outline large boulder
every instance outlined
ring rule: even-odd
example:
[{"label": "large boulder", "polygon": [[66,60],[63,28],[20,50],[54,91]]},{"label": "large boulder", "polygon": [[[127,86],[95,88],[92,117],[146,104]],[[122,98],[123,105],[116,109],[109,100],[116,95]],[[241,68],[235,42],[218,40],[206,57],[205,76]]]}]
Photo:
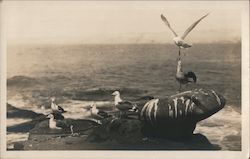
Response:
[{"label": "large boulder", "polygon": [[7,103],[7,118],[19,118],[30,119],[34,119],[45,115],[42,114],[33,112],[33,111],[22,109],[15,107]]},{"label": "large boulder", "polygon": [[202,120],[207,118],[222,109],[225,105],[226,101],[224,97],[212,90],[199,89],[195,89],[195,90],[183,92],[172,96],[167,98],[157,99],[153,99],[147,102],[142,108],[140,112],[140,119],[144,124],[143,131],[149,135],[161,136],[175,138],[186,137],[192,135],[194,130],[196,126],[196,123]]}]

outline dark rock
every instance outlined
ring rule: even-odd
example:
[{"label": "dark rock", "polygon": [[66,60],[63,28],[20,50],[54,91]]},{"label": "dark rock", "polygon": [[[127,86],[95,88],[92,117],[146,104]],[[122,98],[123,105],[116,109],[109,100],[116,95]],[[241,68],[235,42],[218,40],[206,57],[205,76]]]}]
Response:
[{"label": "dark rock", "polygon": [[148,100],[148,101],[152,99],[154,99],[154,97],[152,96],[142,96],[144,97],[140,97],[140,98],[136,100],[139,101]]},{"label": "dark rock", "polygon": [[23,143],[17,142],[15,143],[14,144],[14,148],[12,149],[17,150],[23,150],[24,148],[24,147]]},{"label": "dark rock", "polygon": [[[223,108],[225,104],[225,99],[212,91],[208,91],[201,89],[197,90],[191,91],[185,93],[179,94],[168,99],[165,99],[158,101],[158,99],[154,99],[148,104],[143,107],[139,107],[139,114],[130,114],[126,117],[122,118],[109,117],[102,120],[102,124],[99,125],[92,121],[83,120],[63,119],[64,122],[69,125],[73,125],[74,131],[77,135],[75,136],[71,135],[70,129],[64,129],[58,130],[50,129],[48,125],[48,121],[43,121],[37,124],[30,132],[29,138],[25,145],[25,149],[42,150],[55,149],[78,150],[82,149],[89,150],[217,150],[221,148],[211,144],[205,136],[201,134],[193,134],[197,122],[213,114]],[[185,101],[189,101],[187,105],[190,107],[184,107]],[[175,112],[169,113],[170,110]],[[142,103],[146,103],[145,99]]]},{"label": "dark rock", "polygon": [[191,150],[195,149],[196,150],[219,150],[222,148],[217,145],[215,145],[211,144],[207,137],[199,133],[197,134],[193,134],[191,138],[189,139],[191,140],[184,140],[184,142],[186,145],[190,145],[189,149]]},{"label": "dark rock", "polygon": [[43,116],[39,116],[38,118],[34,119],[31,121],[30,121],[16,125],[7,127],[7,132],[28,132],[34,128],[37,124],[44,120],[46,120],[46,116],[45,115]]},{"label": "dark rock", "polygon": [[32,111],[28,110],[24,110],[24,109],[17,108],[7,103],[7,118],[19,118],[30,119],[34,119],[45,115],[37,113],[36,113]]},{"label": "dark rock", "polygon": [[193,135],[193,132],[196,126],[196,123],[190,122],[182,122],[184,123],[175,122],[177,123],[171,122],[162,124],[158,125],[155,125],[143,124],[142,129],[142,131],[145,136],[154,137],[160,137],[173,139],[180,140],[184,139],[189,138]]},{"label": "dark rock", "polygon": [[225,105],[226,101],[224,97],[212,90],[200,89],[195,89],[195,90],[183,92],[167,98],[153,99],[147,102],[143,107],[139,109],[139,117],[143,124],[143,130],[144,134],[151,136],[156,136],[170,138],[175,138],[177,139],[182,138],[186,138],[192,135],[197,123],[202,120],[207,118],[222,109]]},{"label": "dark rock", "polygon": [[80,133],[75,136],[71,136],[70,132],[59,130],[52,130],[48,128],[48,121],[44,121],[38,124],[30,133],[29,139],[25,143],[24,150],[216,150],[220,149],[217,145],[212,145],[209,141],[204,135],[200,134],[193,134],[188,137],[176,138],[169,138],[156,136],[147,136],[141,131],[143,125],[140,120],[132,119],[114,119],[110,118],[104,120],[102,125],[93,125],[94,123],[84,121],[80,121],[74,120],[70,122],[77,122],[76,126],[78,125],[78,131],[75,132]]},{"label": "dark rock", "polygon": [[59,120],[64,120],[64,116],[59,112],[55,111],[52,113],[54,117],[54,119]]},{"label": "dark rock", "polygon": [[10,132],[28,132],[36,126],[36,124],[40,123],[41,121],[46,120],[46,116],[43,114],[39,114],[29,110],[20,109],[13,106],[9,104],[7,104],[7,118],[17,118],[32,119],[31,121],[25,122],[20,124],[7,127],[7,131]]},{"label": "dark rock", "polygon": [[135,119],[114,119],[109,122],[107,126],[107,132],[114,141],[115,139],[118,143],[129,144],[134,144],[132,143],[140,142],[143,137],[143,135],[141,131],[141,125],[142,125],[140,121]]}]

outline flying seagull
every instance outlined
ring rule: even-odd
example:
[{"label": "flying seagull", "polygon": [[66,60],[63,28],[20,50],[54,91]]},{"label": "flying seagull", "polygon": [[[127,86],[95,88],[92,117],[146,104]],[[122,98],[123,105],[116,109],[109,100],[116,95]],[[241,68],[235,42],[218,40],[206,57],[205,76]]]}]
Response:
[{"label": "flying seagull", "polygon": [[179,83],[180,84],[179,91],[181,91],[181,88],[182,84],[187,84],[191,82],[192,82],[196,83],[197,79],[197,78],[194,72],[191,71],[187,72],[183,72],[182,69],[181,60],[182,59],[178,58],[177,66],[176,79]]},{"label": "flying seagull", "polygon": [[203,16],[192,24],[183,34],[182,36],[178,36],[178,34],[174,31],[170,25],[170,24],[166,18],[163,14],[161,14],[161,18],[163,22],[167,25],[174,35],[174,38],[173,39],[175,43],[179,48],[179,57],[180,55],[180,49],[184,48],[188,48],[192,46],[191,45],[184,41],[185,37],[189,34],[198,23],[207,16],[210,14],[208,12],[207,14]]},{"label": "flying seagull", "polygon": [[115,107],[119,110],[124,114],[126,114],[127,111],[137,112],[138,110],[138,108],[136,104],[129,101],[123,101],[120,96],[120,92],[118,91],[113,92],[112,94],[114,97],[114,103]]}]

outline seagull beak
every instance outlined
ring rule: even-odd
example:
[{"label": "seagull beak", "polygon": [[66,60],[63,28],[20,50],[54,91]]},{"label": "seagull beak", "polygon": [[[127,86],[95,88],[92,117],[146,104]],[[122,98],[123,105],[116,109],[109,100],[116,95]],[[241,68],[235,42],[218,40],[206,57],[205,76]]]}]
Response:
[{"label": "seagull beak", "polygon": [[90,108],[92,108],[97,105],[96,104],[94,101],[90,106]]},{"label": "seagull beak", "polygon": [[50,97],[50,99],[53,103],[55,101],[55,97]]},{"label": "seagull beak", "polygon": [[115,96],[116,94],[114,91],[111,95]]}]

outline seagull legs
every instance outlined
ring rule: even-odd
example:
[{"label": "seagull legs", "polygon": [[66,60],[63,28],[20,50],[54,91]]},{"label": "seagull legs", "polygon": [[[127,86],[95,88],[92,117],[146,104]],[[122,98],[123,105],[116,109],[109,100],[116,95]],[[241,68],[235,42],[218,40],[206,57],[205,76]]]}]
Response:
[{"label": "seagull legs", "polygon": [[72,135],[74,134],[73,128],[73,125],[70,125],[71,136]]},{"label": "seagull legs", "polygon": [[178,55],[179,55],[177,59],[177,60],[181,60],[181,56],[180,49],[179,47]]},{"label": "seagull legs", "polygon": [[182,86],[180,82],[179,89],[179,94],[181,92],[182,88]]},{"label": "seagull legs", "polygon": [[122,111],[119,110],[117,115],[115,116],[120,119],[122,118]]},{"label": "seagull legs", "polygon": [[78,136],[80,134],[78,133],[74,133],[73,126],[74,125],[70,125],[70,127],[71,135],[69,136]]},{"label": "seagull legs", "polygon": [[120,119],[126,117],[126,112],[124,111],[120,111],[120,116],[119,117]]},{"label": "seagull legs", "polygon": [[120,119],[128,117],[127,116],[127,115],[126,111],[123,111],[119,110],[117,118],[118,117]]}]

